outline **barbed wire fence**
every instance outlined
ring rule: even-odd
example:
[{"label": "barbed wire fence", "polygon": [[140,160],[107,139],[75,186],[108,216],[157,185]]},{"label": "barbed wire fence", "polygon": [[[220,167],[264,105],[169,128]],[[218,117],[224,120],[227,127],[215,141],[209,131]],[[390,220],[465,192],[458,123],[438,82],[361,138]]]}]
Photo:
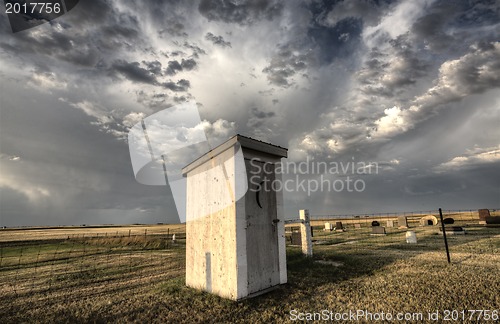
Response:
[{"label": "barbed wire fence", "polygon": [[[2,230],[0,238],[0,295],[2,299],[9,300],[13,303],[25,301],[27,296],[52,302],[56,299],[67,301],[73,299],[80,299],[86,296],[106,296],[111,291],[116,291],[170,279],[183,277],[185,269],[185,228],[179,227],[161,233],[146,229],[128,229],[124,230],[104,229],[98,230],[79,228],[74,230],[60,229],[26,229],[20,230],[12,229]],[[437,211],[415,211],[417,212],[352,215],[312,215],[312,222],[315,229],[314,243],[329,245],[354,253],[378,253],[377,249],[384,249],[389,253],[400,253],[395,257],[404,257],[427,251],[443,251],[442,235],[439,235],[438,227],[419,227],[419,219],[426,215],[436,215]],[[446,210],[443,217],[456,219],[456,225],[466,227],[467,235],[456,235],[449,238],[453,261],[475,260],[493,255],[498,255],[500,251],[500,228],[487,228],[480,226],[478,212],[473,210]],[[406,216],[409,221],[410,229],[417,232],[418,242],[415,246],[405,243],[405,229],[398,229],[396,216]],[[378,219],[383,227],[389,219],[396,220],[394,227],[387,227],[387,235],[379,236],[371,234],[371,222]],[[323,231],[325,222],[334,222],[342,221],[347,230],[339,233],[330,233]],[[498,209],[489,209],[492,215],[499,215]],[[77,296],[71,293],[78,288]],[[360,224],[361,228],[354,228],[356,223]]]},{"label": "barbed wire fence", "polygon": [[[310,215],[311,224],[313,235],[313,246],[324,246],[342,253],[348,253],[361,255],[378,254],[382,251],[385,256],[390,255],[396,259],[416,256],[428,252],[436,252],[446,260],[445,249],[438,210],[425,211],[340,215]],[[480,220],[478,210],[444,210],[443,218],[452,219],[453,224],[448,224],[458,230],[450,232],[446,231],[452,260],[454,263],[481,261],[479,260],[500,254],[500,225],[486,225]],[[288,245],[301,246],[297,241],[293,243],[293,234],[297,240],[300,235],[300,219],[286,221],[286,237]],[[406,235],[409,231],[414,232],[417,239],[417,244],[407,244]],[[385,234],[381,235],[373,233],[372,224],[375,220],[384,230]],[[436,217],[437,223],[430,224],[421,220],[431,216]],[[399,220],[401,216],[406,218],[408,227],[400,227]],[[491,216],[500,216],[500,209],[489,209]],[[342,223],[341,228],[337,228],[337,222]],[[326,228],[331,226],[332,230]]]},{"label": "barbed wire fence", "polygon": [[[425,215],[431,215],[438,216],[439,214],[438,210],[428,210],[424,211],[406,211],[396,212],[374,213],[341,214],[314,214],[310,215],[311,220],[336,219],[344,219],[385,218],[392,218],[396,217],[403,216],[411,218],[419,217],[419,218]],[[448,217],[455,216],[459,216],[460,219],[464,219],[473,220],[479,218],[478,214],[478,210],[468,209],[470,210],[443,210],[444,214],[448,215]],[[500,216],[500,208],[490,209],[489,210],[492,215]]]},{"label": "barbed wire fence", "polygon": [[160,234],[150,233],[146,230],[140,233],[129,230],[108,232],[67,234],[55,233],[36,238],[36,234],[22,233],[16,232],[16,236],[9,240],[2,236],[0,242],[0,296],[6,300],[16,301],[31,295],[41,298],[57,295],[65,300],[72,298],[72,289],[78,287],[79,291],[78,299],[82,298],[82,293],[93,296],[147,282],[158,282],[165,279],[183,276],[184,270],[185,231],[179,229]]}]

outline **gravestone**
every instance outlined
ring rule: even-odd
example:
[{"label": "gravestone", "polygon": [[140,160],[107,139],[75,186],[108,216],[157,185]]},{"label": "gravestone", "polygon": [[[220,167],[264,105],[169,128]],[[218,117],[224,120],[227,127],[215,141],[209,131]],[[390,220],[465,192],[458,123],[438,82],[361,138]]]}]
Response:
[{"label": "gravestone", "polygon": [[455,222],[453,218],[445,218],[444,220],[443,218],[443,223],[446,225],[451,225],[455,223],[453,222]]},{"label": "gravestone", "polygon": [[302,245],[301,234],[301,233],[297,231],[298,232],[292,232],[291,237],[291,245],[301,246]]},{"label": "gravestone", "polygon": [[377,235],[384,235],[386,234],[385,227],[379,226],[373,226],[372,229],[372,234]]},{"label": "gravestone", "polygon": [[325,223],[324,226],[324,231],[333,231],[333,224],[329,223]]},{"label": "gravestone", "polygon": [[386,225],[387,228],[391,228],[394,227],[394,221],[392,220],[387,220]]},{"label": "gravestone", "polygon": [[490,215],[489,209],[479,209],[478,211],[479,215],[479,219],[482,221],[486,221],[486,218],[491,216]]},{"label": "gravestone", "polygon": [[401,228],[408,228],[409,226],[408,227],[407,217],[405,216],[398,216],[398,227]]},{"label": "gravestone", "polygon": [[414,231],[407,231],[406,234],[406,243],[411,244],[415,244],[417,243],[417,239],[416,234]]},{"label": "gravestone", "polygon": [[438,224],[438,222],[437,218],[433,215],[426,215],[420,219],[420,225],[423,226],[434,226]]},{"label": "gravestone", "polygon": [[361,229],[361,224],[359,223],[355,223],[354,225],[355,229]]},{"label": "gravestone", "polygon": [[345,231],[345,227],[344,229],[342,222],[338,221],[337,220],[335,228],[336,232],[343,232]]},{"label": "gravestone", "polygon": [[479,212],[479,214],[480,224],[493,225],[500,225],[500,216],[491,216],[489,209],[481,209],[477,211]]},{"label": "gravestone", "polygon": [[263,184],[281,181],[281,173],[276,172],[276,167],[283,157],[287,157],[287,149],[239,135],[236,135],[183,168],[182,173],[186,178],[187,201],[186,206],[186,285],[234,300],[255,296],[287,282],[286,253],[282,187],[269,185],[265,188]]},{"label": "gravestone", "polygon": [[[454,235],[455,234],[465,234],[465,230],[463,227],[459,226],[448,226],[444,228],[447,235],[450,234]],[[440,232],[442,232],[442,228],[439,228]]]},{"label": "gravestone", "polygon": [[311,229],[310,222],[309,211],[307,210],[301,210],[299,211],[299,215],[301,222],[300,226],[301,242],[302,250],[303,254],[307,256],[308,257],[312,257],[313,252],[312,251]]},{"label": "gravestone", "polygon": [[485,221],[487,225],[500,225],[500,216],[487,216]]}]

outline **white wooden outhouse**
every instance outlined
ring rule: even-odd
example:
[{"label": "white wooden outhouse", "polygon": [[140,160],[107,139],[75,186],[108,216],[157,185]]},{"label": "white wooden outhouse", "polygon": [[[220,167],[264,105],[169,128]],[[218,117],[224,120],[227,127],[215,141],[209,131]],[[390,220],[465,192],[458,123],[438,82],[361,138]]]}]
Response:
[{"label": "white wooden outhouse", "polygon": [[282,158],[287,157],[287,149],[240,135],[236,135],[183,168],[182,173],[187,179],[186,226],[186,285],[231,299],[238,300],[261,294],[287,282],[284,222],[282,180],[280,172],[276,172],[276,165]]}]

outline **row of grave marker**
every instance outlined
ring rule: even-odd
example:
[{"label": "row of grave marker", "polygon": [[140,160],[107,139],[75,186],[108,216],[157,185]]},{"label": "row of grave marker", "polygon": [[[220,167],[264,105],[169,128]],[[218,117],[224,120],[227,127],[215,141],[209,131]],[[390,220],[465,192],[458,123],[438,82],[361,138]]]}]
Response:
[{"label": "row of grave marker", "polygon": [[[300,224],[299,228],[292,228],[291,244],[301,246],[303,253],[307,256],[312,256],[312,237],[314,236],[313,229],[310,224],[310,219],[308,210],[300,210]],[[394,220],[386,220],[386,227],[380,225],[379,221],[372,221],[371,226],[373,235],[386,235],[386,228],[394,228]],[[490,216],[489,209],[479,210],[480,219],[480,223],[489,224],[500,224],[500,217],[496,216]],[[343,232],[346,230],[341,221],[337,221],[333,227],[333,223],[326,222],[324,225],[324,231],[330,231]],[[433,226],[438,224],[438,221],[436,217],[432,215],[421,217],[420,225],[425,226]],[[445,232],[449,234],[465,234],[465,228],[458,226],[449,226],[444,228]],[[416,233],[412,231],[407,231],[406,236],[406,243],[417,243]],[[408,221],[406,216],[400,216],[398,219],[399,228],[409,228]],[[454,224],[454,218],[445,218],[442,222],[446,225],[450,225]],[[361,229],[361,223],[354,223],[354,229]],[[303,236],[306,240],[301,240]],[[441,233],[443,230],[441,227],[440,229]]]},{"label": "row of grave marker", "polygon": [[[310,219],[308,210],[300,210],[299,228],[292,228],[291,239],[291,244],[301,246],[303,254],[307,256],[312,256],[312,246],[313,228],[310,224]],[[386,229],[395,227],[394,220],[386,220],[386,227],[381,226],[380,221],[372,221],[371,225],[372,231],[371,235],[386,235]],[[480,224],[500,224],[500,216],[491,216],[488,209],[479,210]],[[341,221],[336,221],[334,227],[333,223],[325,222],[323,231],[329,231],[344,232],[346,229]],[[465,228],[458,226],[444,226],[440,229],[440,233],[444,231],[448,234],[465,234]],[[438,221],[436,217],[432,215],[427,215],[420,219],[420,226],[433,226],[438,225]],[[417,243],[416,235],[414,231],[406,231],[406,243],[413,244]],[[406,216],[399,216],[397,222],[400,229],[409,228],[408,221]],[[442,220],[444,225],[454,225],[454,218],[446,218]],[[354,223],[354,229],[361,229],[361,223]],[[304,236],[305,240],[302,239]]]}]

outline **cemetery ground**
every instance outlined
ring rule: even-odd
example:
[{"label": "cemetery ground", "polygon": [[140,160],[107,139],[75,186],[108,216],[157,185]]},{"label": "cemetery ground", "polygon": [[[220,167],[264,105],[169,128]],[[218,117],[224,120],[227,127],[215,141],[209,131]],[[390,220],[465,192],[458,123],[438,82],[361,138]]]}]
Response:
[{"label": "cemetery ground", "polygon": [[[413,227],[418,239],[418,244],[406,244],[405,238],[406,229],[388,228],[385,236],[373,236],[369,227],[358,229],[348,225],[346,232],[326,232],[315,226],[314,237],[314,258],[304,258],[298,246],[287,246],[288,283],[266,294],[254,298],[236,302],[185,287],[185,240],[184,227],[180,225],[150,226],[0,230],[0,322],[5,323],[30,322],[232,322],[290,322],[291,314],[320,312],[325,310],[340,314],[362,310],[373,313],[406,313],[418,320],[420,314],[426,319],[428,313],[439,311],[442,322],[445,310],[500,310],[500,229],[466,224],[467,235],[448,235],[452,264],[447,263],[443,241],[437,226]],[[172,233],[176,233],[176,243],[172,242]]]}]

